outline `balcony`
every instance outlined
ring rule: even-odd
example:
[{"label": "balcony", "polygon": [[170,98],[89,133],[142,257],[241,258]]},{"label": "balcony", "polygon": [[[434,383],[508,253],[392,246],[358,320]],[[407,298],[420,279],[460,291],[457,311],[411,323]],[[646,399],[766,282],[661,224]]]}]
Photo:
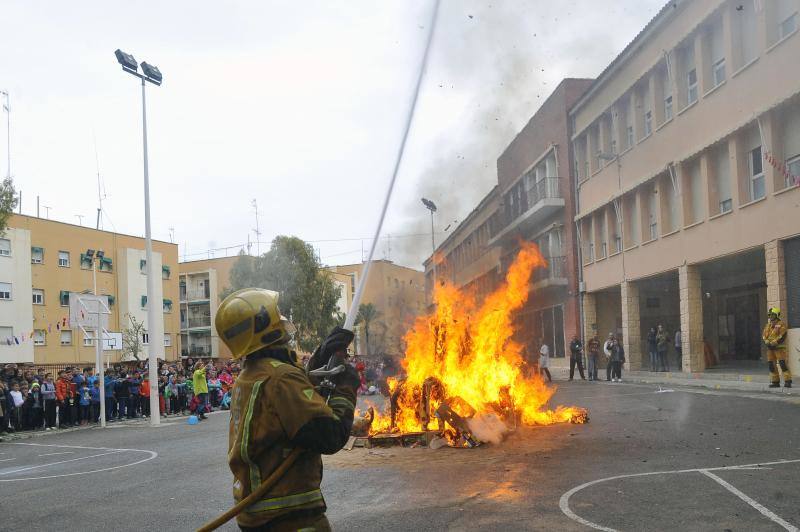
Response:
[{"label": "balcony", "polygon": [[182,330],[193,329],[209,329],[211,326],[211,315],[200,315],[196,316],[191,316],[186,319],[181,319],[180,326]]},{"label": "balcony", "polygon": [[489,246],[494,245],[511,238],[515,237],[518,233],[530,230],[564,207],[561,179],[557,177],[548,177],[531,184],[525,191],[518,205],[502,207],[496,213],[490,228],[490,235]]},{"label": "balcony", "polygon": [[181,356],[186,357],[191,357],[195,358],[200,357],[211,357],[212,355],[211,349],[210,345],[191,345],[187,347],[181,349]]},{"label": "balcony", "polygon": [[202,288],[198,289],[185,289],[181,285],[180,292],[180,302],[206,302],[210,300],[210,292],[207,288],[205,289]]},{"label": "balcony", "polygon": [[566,256],[557,256],[555,257],[547,257],[547,266],[542,268],[534,269],[531,287],[533,290],[556,286],[566,286],[568,283],[566,267]]}]

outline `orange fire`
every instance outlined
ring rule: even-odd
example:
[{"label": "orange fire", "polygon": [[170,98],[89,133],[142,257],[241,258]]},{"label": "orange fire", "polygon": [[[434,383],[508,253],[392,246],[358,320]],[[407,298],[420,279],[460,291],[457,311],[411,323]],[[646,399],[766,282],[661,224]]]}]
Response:
[{"label": "orange fire", "polygon": [[[545,266],[546,262],[534,244],[524,243],[501,286],[482,301],[446,282],[436,286],[434,291],[435,309],[434,314],[418,317],[405,337],[407,347],[402,365],[406,374],[405,382],[390,379],[389,386],[397,399],[394,426],[387,411],[376,415],[370,433],[425,431],[428,419],[432,429],[437,425],[433,414],[444,400],[461,416],[493,414],[501,416],[505,413],[527,425],[547,425],[560,422],[582,422],[587,412],[582,408],[559,406],[553,410],[546,407],[556,388],[548,387],[538,375],[524,376],[523,346],[514,340],[513,315],[528,301],[530,276],[535,268]],[[427,407],[420,405],[426,395],[430,397]]]}]

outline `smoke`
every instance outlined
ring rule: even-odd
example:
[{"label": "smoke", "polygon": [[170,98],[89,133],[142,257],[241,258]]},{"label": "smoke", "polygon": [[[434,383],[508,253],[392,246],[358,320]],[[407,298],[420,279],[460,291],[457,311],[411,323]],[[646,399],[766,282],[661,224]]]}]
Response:
[{"label": "smoke", "polygon": [[[431,57],[412,134],[426,137],[424,146],[415,148],[421,161],[413,166],[417,187],[400,206],[399,221],[389,228],[390,233],[430,235],[430,219],[420,202],[420,196],[433,200],[438,208],[435,218],[436,244],[441,243],[497,183],[496,160],[564,77],[585,77],[597,74],[630,39],[655,11],[661,0],[648,0],[628,6],[607,6],[583,0],[569,2],[509,1],[494,3],[472,1],[443,1],[431,51]],[[431,253],[430,237],[398,238],[391,248],[391,259],[418,268]]]},{"label": "smoke", "polygon": [[509,430],[505,423],[494,414],[490,413],[483,415],[478,415],[467,420],[467,424],[474,437],[480,441],[489,443],[498,444],[502,442],[504,436]]}]

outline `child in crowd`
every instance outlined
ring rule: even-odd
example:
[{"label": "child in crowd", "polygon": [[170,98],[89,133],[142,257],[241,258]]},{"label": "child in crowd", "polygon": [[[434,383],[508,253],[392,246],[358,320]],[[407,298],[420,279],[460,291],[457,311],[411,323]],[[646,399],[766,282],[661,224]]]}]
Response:
[{"label": "child in crowd", "polygon": [[26,422],[29,428],[33,430],[42,430],[43,426],[44,399],[38,382],[34,381],[26,399]]},{"label": "child in crowd", "polygon": [[28,398],[30,391],[29,386],[27,381],[23,380],[19,390],[21,391],[23,400],[23,404],[20,410],[20,418],[21,422],[22,430],[31,430],[30,421],[30,407],[28,403]]},{"label": "child in crowd", "polygon": [[51,373],[48,373],[43,376],[43,381],[40,388],[42,394],[44,410],[43,408],[45,431],[54,430],[56,426],[56,403],[55,384]]},{"label": "child in crowd", "polygon": [[90,418],[92,423],[98,423],[99,419],[100,411],[100,403],[101,399],[100,394],[100,383],[98,379],[94,379],[92,382],[92,386],[90,390],[91,407],[90,412]]},{"label": "child in crowd", "polygon": [[143,417],[147,417],[150,416],[150,385],[149,376],[146,372],[140,384],[139,393],[139,400],[141,412]]},{"label": "child in crowd", "polygon": [[11,386],[10,396],[12,400],[8,405],[10,413],[9,417],[11,426],[15,430],[21,430],[21,408],[24,402],[22,394],[20,390],[20,386],[18,382],[13,382]]},{"label": "child in crowd", "polygon": [[138,417],[139,402],[140,394],[140,389],[142,381],[140,371],[135,371],[132,377],[128,378],[130,394],[128,401],[128,418],[134,418]]},{"label": "child in crowd", "polygon": [[79,389],[79,401],[80,421],[80,425],[84,425],[88,424],[90,418],[91,402],[91,393],[89,388],[84,379],[81,379],[82,383]]}]

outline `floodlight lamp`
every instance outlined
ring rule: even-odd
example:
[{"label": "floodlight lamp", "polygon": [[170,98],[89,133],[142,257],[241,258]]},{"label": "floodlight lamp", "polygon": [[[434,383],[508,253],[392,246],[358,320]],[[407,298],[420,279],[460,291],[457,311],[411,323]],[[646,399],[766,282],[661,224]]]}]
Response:
[{"label": "floodlight lamp", "polygon": [[104,256],[104,251],[102,250],[97,250],[96,255],[97,259],[102,259]]},{"label": "floodlight lamp", "polygon": [[86,256],[90,259],[94,258],[95,250],[90,248],[91,249],[87,249]]},{"label": "floodlight lamp", "polygon": [[436,212],[437,210],[436,204],[432,201],[424,197],[420,199],[425,206],[425,207],[432,212]]},{"label": "floodlight lamp", "polygon": [[147,80],[157,85],[160,85],[162,81],[162,75],[159,69],[155,66],[151,65],[146,62],[141,63],[142,70]]},{"label": "floodlight lamp", "polygon": [[138,64],[134,57],[130,54],[123,52],[119,49],[115,50],[115,55],[118,61],[123,68],[124,69],[135,73],[138,69]]}]

